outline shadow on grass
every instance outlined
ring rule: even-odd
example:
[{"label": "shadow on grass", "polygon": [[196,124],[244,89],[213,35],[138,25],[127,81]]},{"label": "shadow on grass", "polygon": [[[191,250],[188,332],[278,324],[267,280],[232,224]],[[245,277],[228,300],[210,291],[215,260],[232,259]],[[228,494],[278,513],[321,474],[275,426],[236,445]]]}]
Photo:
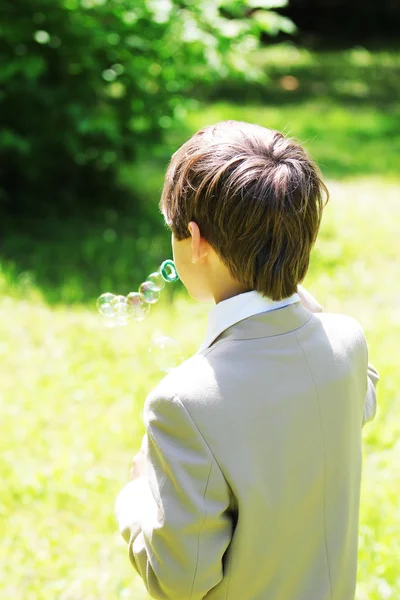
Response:
[{"label": "shadow on grass", "polygon": [[121,167],[120,182],[125,190],[129,190],[129,200],[119,207],[99,208],[90,212],[61,217],[8,216],[0,222],[0,293],[17,297],[38,296],[51,305],[88,303],[93,305],[97,297],[105,291],[124,295],[137,289],[150,273],[154,272],[164,259],[172,257],[171,235],[157,206],[163,183],[164,163],[148,165],[140,163]]},{"label": "shadow on grass", "polygon": [[98,215],[93,219],[77,216],[63,219],[39,220],[30,219],[28,223],[18,224],[18,232],[14,228],[2,234],[0,289],[2,293],[22,297],[31,295],[33,291],[50,304],[94,303],[98,295],[107,291],[123,295],[136,290],[148,274],[154,271],[163,260],[171,256],[169,233],[163,227],[161,218],[159,224],[140,222],[126,215],[120,215],[109,209],[102,217]]}]

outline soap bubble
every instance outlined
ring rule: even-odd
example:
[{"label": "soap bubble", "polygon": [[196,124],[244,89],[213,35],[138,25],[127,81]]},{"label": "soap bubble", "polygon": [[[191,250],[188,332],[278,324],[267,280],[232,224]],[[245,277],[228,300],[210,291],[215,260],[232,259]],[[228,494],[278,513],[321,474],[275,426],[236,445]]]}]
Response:
[{"label": "soap bubble", "polygon": [[153,290],[156,291],[160,291],[164,288],[165,284],[165,281],[160,271],[158,271],[151,274],[147,277],[147,281],[153,284]]},{"label": "soap bubble", "polygon": [[156,303],[159,299],[160,295],[160,292],[155,290],[153,287],[153,283],[149,281],[146,281],[140,285],[139,289],[139,293],[143,295],[145,302],[152,304]]},{"label": "soap bubble", "polygon": [[115,310],[115,316],[114,314],[115,324],[123,326],[127,325],[131,318],[131,308],[129,304],[128,300],[125,296],[119,295],[113,299],[112,304]]},{"label": "soap bubble", "polygon": [[116,314],[116,308],[114,304],[115,295],[111,293],[104,293],[98,298],[97,302],[97,306],[99,313],[105,317],[114,317]]},{"label": "soap bubble", "polygon": [[160,271],[165,281],[170,283],[178,280],[179,276],[176,269],[174,261],[170,259],[164,261],[160,267]]},{"label": "soap bubble", "polygon": [[160,333],[158,333],[153,335],[151,344],[148,349],[150,355],[156,365],[161,371],[168,372],[183,362],[184,358],[182,347],[177,341]]},{"label": "soap bubble", "polygon": [[129,303],[131,317],[137,321],[141,321],[145,319],[145,318],[149,312],[151,307],[149,303],[145,301],[144,295],[136,292],[131,292],[127,297],[128,305]]},{"label": "soap bubble", "polygon": [[138,321],[142,321],[147,315],[150,309],[150,305],[156,303],[159,299],[161,290],[165,287],[165,282],[170,282],[177,281],[179,277],[173,260],[169,259],[163,262],[158,270],[150,274],[147,280],[140,285],[139,291],[130,293],[127,297],[110,293],[103,293],[97,300],[97,307],[104,325],[108,327],[124,326],[132,319]]}]

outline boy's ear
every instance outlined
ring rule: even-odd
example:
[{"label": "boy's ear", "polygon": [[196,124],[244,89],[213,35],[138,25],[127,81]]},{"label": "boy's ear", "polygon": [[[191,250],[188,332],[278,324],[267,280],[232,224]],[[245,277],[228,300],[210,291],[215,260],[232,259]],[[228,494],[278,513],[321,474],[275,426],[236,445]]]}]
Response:
[{"label": "boy's ear", "polygon": [[207,255],[209,250],[209,246],[207,241],[201,235],[200,229],[196,222],[192,221],[188,224],[188,228],[191,235],[192,261],[192,263],[196,263]]}]

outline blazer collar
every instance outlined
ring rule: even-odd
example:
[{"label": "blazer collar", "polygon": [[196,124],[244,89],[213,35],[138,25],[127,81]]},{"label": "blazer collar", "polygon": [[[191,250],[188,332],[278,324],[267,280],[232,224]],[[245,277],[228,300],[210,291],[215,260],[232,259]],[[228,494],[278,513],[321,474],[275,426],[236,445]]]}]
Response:
[{"label": "blazer collar", "polygon": [[200,352],[211,346],[216,339],[220,338],[222,334],[238,323],[249,320],[249,318],[260,314],[280,312],[285,308],[293,305],[297,305],[300,301],[298,294],[294,294],[290,297],[279,301],[274,301],[264,296],[256,291],[251,291],[233,297],[214,306],[210,312],[207,330],[205,339],[198,352]]},{"label": "blazer collar", "polygon": [[231,340],[241,340],[273,337],[293,332],[300,328],[311,320],[316,318],[314,314],[300,303],[295,303],[274,311],[255,315],[237,323],[223,332],[215,342]]}]

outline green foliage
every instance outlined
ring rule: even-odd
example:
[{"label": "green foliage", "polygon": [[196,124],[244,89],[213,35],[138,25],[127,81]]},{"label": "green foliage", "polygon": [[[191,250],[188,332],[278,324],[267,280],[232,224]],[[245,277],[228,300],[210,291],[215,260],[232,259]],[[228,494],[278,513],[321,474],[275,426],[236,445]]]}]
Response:
[{"label": "green foliage", "polygon": [[[2,166],[2,183],[0,201],[8,212],[25,213],[68,214],[80,205],[96,206],[100,204],[115,205],[118,197],[116,186],[117,165],[120,161],[133,160],[140,149],[149,152],[162,138],[162,132],[185,115],[185,96],[194,82],[208,82],[234,74],[249,79],[260,75],[261,71],[245,62],[243,55],[257,44],[261,32],[273,30],[267,23],[248,14],[244,5],[234,19],[222,16],[219,1],[141,0],[30,0],[14,2],[0,0],[2,23],[0,43],[0,82],[1,88],[0,107],[3,123],[0,139],[0,158]],[[273,13],[264,13],[274,15],[274,28],[287,27],[287,20]],[[225,0],[223,4],[226,11],[237,2]]]},{"label": "green foliage", "polygon": [[[163,375],[155,368],[147,349],[153,330],[161,329],[181,342],[188,356],[197,350],[205,333],[207,306],[199,305],[182,294],[171,303],[164,293],[146,321],[115,330],[101,328],[94,306],[50,308],[35,296],[28,281],[24,293],[11,299],[4,289],[0,299],[0,363],[2,431],[0,438],[0,478],[3,483],[0,508],[0,598],[7,600],[144,600],[148,596],[129,561],[125,544],[117,531],[113,510],[115,497],[128,478],[131,459],[139,448],[143,432],[142,409],[145,397]],[[343,312],[357,318],[366,330],[371,361],[380,372],[378,413],[375,421],[364,428],[364,460],[360,526],[359,570],[357,600],[395,599],[400,598],[399,549],[400,511],[398,495],[400,484],[400,395],[398,383],[398,345],[400,326],[397,300],[400,296],[398,258],[400,253],[398,185],[381,178],[367,178],[341,182],[328,182],[332,197],[326,208],[320,237],[305,285],[329,311]],[[237,439],[237,453],[246,440]]]},{"label": "green foliage", "polygon": [[[61,219],[51,218],[32,218],[3,221],[0,287],[0,294],[26,295],[33,287],[50,303],[94,302],[97,295],[107,290],[122,293],[136,289],[145,276],[170,253],[170,235],[157,208],[166,165],[173,151],[200,127],[227,118],[245,120],[285,131],[301,140],[320,164],[325,177],[339,179],[373,174],[395,179],[400,171],[400,109],[398,98],[400,78],[396,77],[400,59],[398,53],[381,52],[371,53],[358,49],[343,53],[316,53],[280,45],[267,49],[253,58],[268,74],[270,81],[268,89],[254,101],[248,100],[249,84],[236,90],[237,101],[193,102],[183,124],[171,126],[166,135],[164,145],[147,157],[144,152],[134,164],[127,162],[120,165],[119,179],[136,200],[124,212],[111,208],[89,215],[75,215]],[[300,86],[295,91],[282,88],[282,77],[295,77]],[[360,83],[368,87],[368,94],[362,100],[357,94]],[[347,85],[345,93],[334,93],[340,82]],[[362,64],[365,68],[362,81],[356,79]],[[385,203],[384,195],[379,194],[380,202]],[[323,83],[322,93],[317,92]]]}]

